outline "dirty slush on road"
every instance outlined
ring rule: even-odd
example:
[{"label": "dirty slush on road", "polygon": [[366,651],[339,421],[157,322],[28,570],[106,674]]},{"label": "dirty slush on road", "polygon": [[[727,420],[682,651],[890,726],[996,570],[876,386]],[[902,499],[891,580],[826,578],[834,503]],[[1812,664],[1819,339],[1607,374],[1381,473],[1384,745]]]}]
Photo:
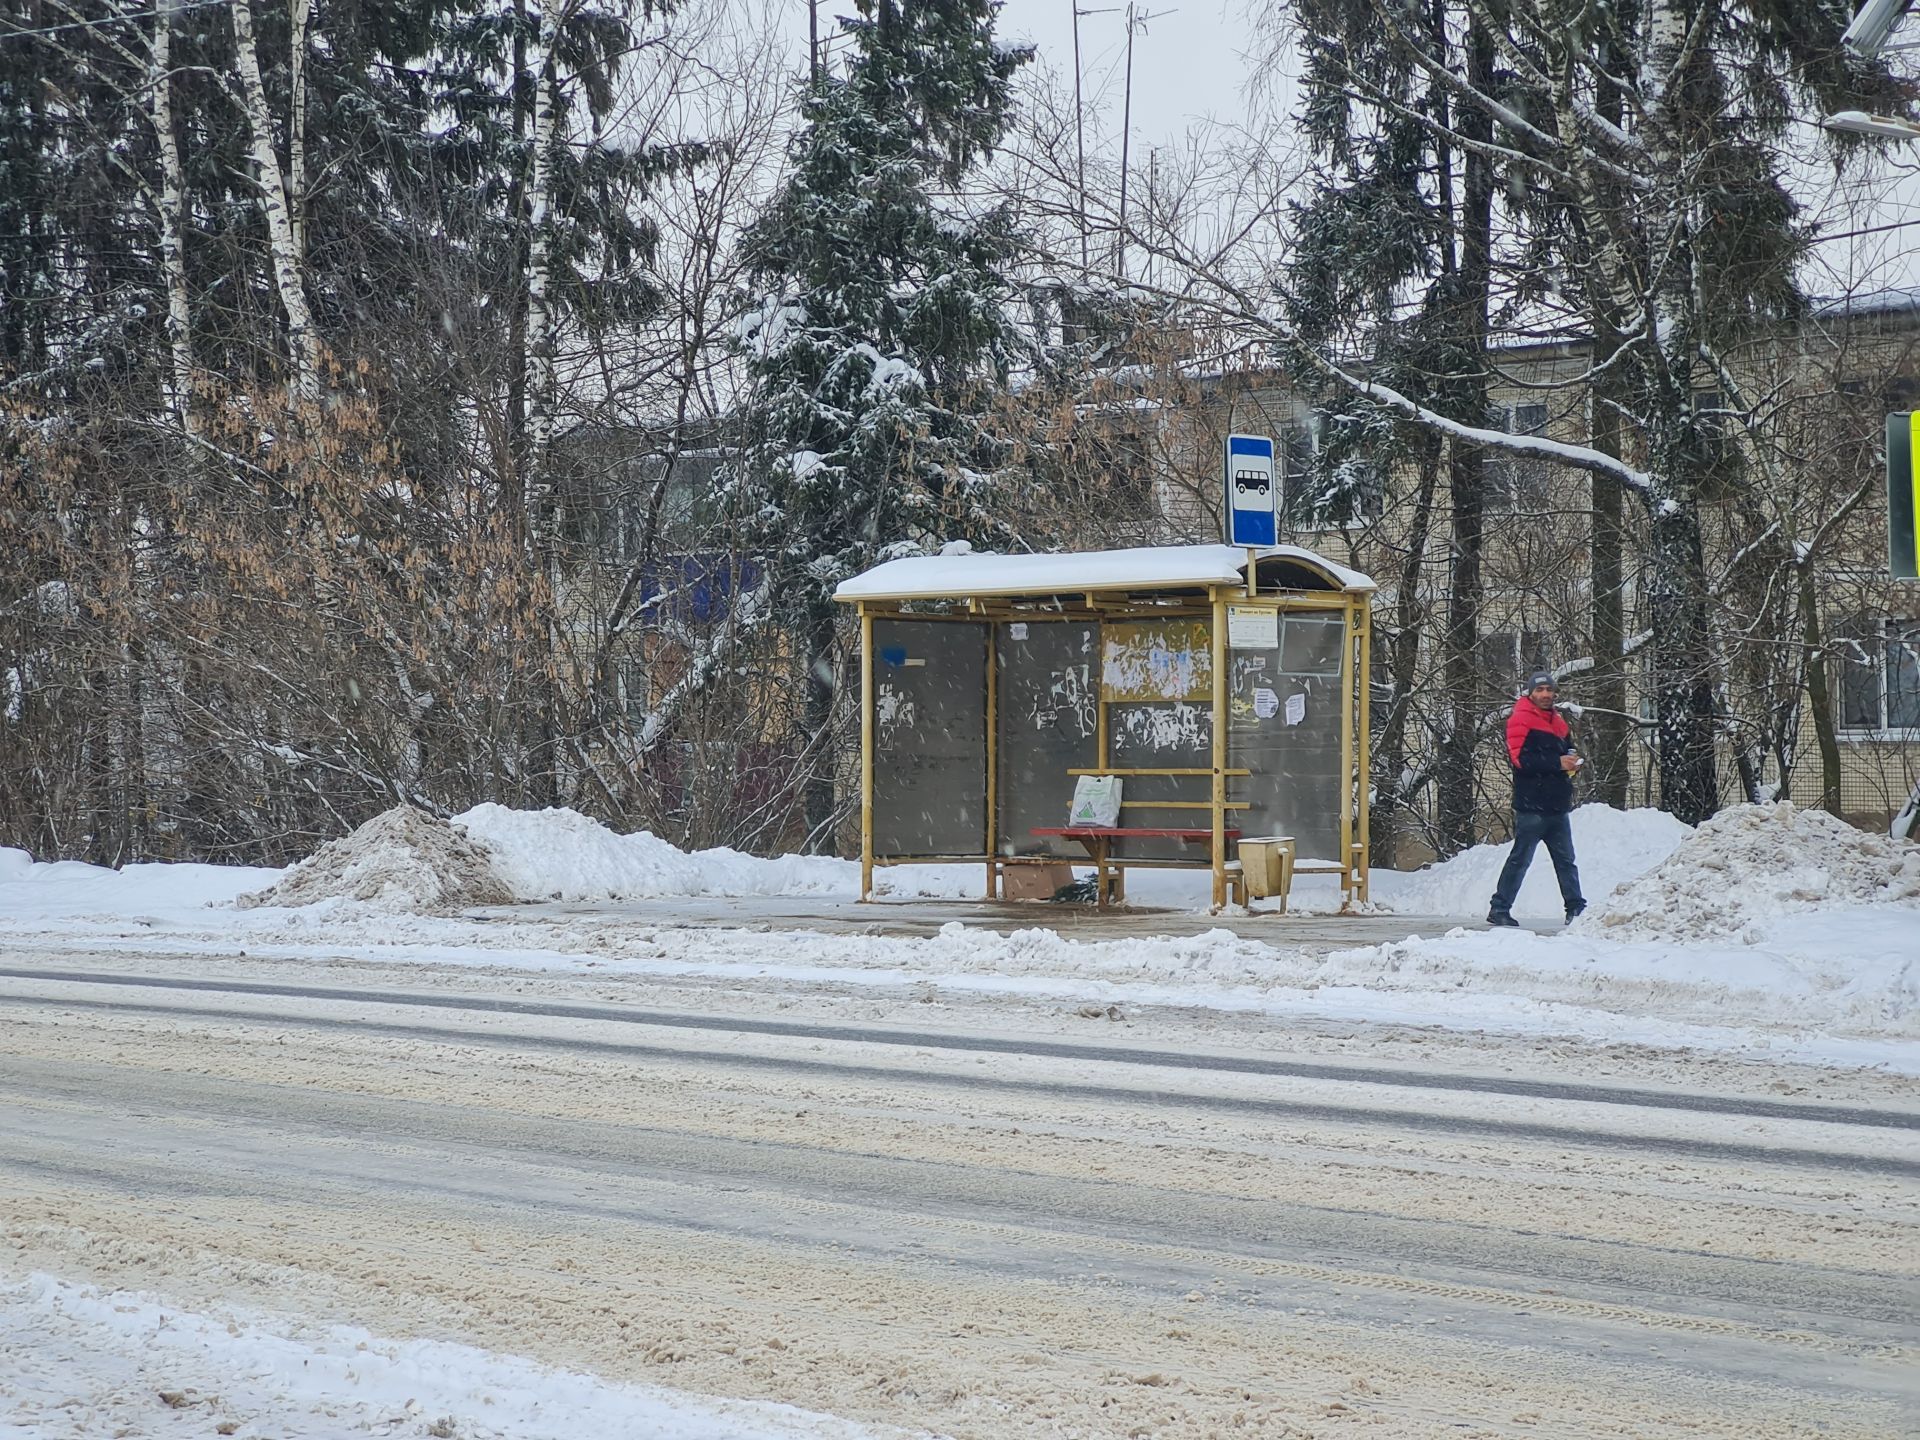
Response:
[{"label": "dirty slush on road", "polygon": [[[781,1401],[873,1426],[960,1436],[1588,1434],[1891,1435],[1912,1411],[1913,1176],[1849,1160],[1912,1153],[1904,1134],[1804,1120],[1703,1115],[1587,1102],[1377,1086],[758,1034],[668,1031],[582,1019],[310,1001],[167,993],[130,1012],[104,987],[66,986],[0,1013],[8,1157],[0,1167],[11,1272],[41,1271],[159,1293],[196,1310],[235,1304],[398,1336],[427,1336],[689,1392]],[[1229,1043],[1326,1059],[1467,1058],[1408,1033],[1263,1036],[1249,1026]],[[1189,1022],[1145,1014],[1128,1026],[1061,1013],[1008,1018],[1044,1033],[1194,1044]],[[841,1022],[889,1007],[791,989],[740,1009]],[[1638,1079],[1710,1089],[1762,1068],[1640,1058]],[[715,1009],[715,988],[628,980],[611,986],[627,1004]],[[339,983],[343,967],[202,961],[199,971]],[[1480,1046],[1478,1068],[1556,1071],[1555,1046]],[[353,967],[356,985],[433,988],[433,967]],[[580,983],[549,978],[538,993],[584,999]],[[502,978],[447,974],[456,994]]]}]

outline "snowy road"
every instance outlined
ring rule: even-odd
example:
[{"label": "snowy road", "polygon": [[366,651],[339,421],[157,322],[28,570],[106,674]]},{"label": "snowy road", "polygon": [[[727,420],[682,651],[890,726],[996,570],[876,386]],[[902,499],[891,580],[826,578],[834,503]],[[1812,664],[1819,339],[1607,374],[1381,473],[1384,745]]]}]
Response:
[{"label": "snowy road", "polygon": [[1143,1017],[1131,1026],[1069,1011],[939,1007],[685,983],[622,989],[585,978],[183,957],[20,953],[0,976],[0,1197],[12,1268],[160,1291],[191,1307],[231,1300],[402,1336],[430,1336],[700,1393],[777,1400],[863,1422],[962,1436],[1899,1435],[1920,1424],[1920,1106],[1898,1078],[1364,1027]]}]

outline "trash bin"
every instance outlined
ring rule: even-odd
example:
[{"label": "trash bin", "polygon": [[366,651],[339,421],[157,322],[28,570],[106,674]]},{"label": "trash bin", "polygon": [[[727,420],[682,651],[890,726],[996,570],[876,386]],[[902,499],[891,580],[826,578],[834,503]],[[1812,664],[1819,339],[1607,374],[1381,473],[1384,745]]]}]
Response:
[{"label": "trash bin", "polygon": [[1239,841],[1238,852],[1250,898],[1279,898],[1284,911],[1290,890],[1296,849],[1294,838],[1289,836],[1245,837]]}]

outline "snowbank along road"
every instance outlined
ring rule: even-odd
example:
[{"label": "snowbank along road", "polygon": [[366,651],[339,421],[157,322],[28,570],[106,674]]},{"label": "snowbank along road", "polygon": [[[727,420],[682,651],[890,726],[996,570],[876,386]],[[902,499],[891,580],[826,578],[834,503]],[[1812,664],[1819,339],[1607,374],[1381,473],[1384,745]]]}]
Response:
[{"label": "snowbank along road", "polygon": [[144,954],[12,948],[0,977],[0,1193],[9,1268],[154,1291],[199,1310],[234,1302],[403,1337],[426,1336],[696,1392],[786,1402],[876,1426],[959,1436],[1899,1436],[1920,1425],[1915,1220],[1920,1194],[1920,1108],[1900,1077],[1329,1022],[911,1001],[804,986]]}]

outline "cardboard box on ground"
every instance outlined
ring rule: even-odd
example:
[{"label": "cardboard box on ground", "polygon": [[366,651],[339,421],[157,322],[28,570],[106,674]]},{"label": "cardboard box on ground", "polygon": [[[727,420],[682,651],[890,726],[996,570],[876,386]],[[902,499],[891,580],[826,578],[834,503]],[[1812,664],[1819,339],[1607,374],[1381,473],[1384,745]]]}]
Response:
[{"label": "cardboard box on ground", "polygon": [[1065,861],[1052,861],[1043,863],[1008,864],[1002,867],[1001,896],[1007,900],[1050,900],[1059,889],[1072,883],[1074,878],[1071,864]]}]

